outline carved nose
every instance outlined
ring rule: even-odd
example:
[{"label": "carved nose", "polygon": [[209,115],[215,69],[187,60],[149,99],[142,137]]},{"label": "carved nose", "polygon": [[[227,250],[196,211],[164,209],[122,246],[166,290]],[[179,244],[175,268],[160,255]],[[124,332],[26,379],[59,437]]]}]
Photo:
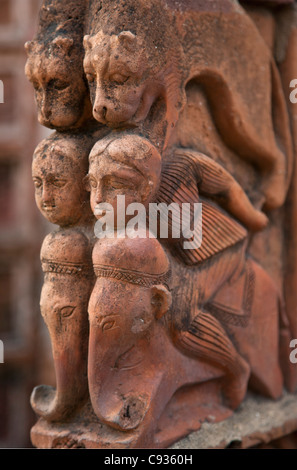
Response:
[{"label": "carved nose", "polygon": [[95,197],[95,203],[98,204],[102,203],[103,201],[103,199],[102,190],[100,186],[98,188],[97,186]]},{"label": "carved nose", "polygon": [[50,109],[46,108],[44,109],[43,107],[42,112],[42,114],[45,119],[48,120],[50,119],[51,115],[52,114]]},{"label": "carved nose", "polygon": [[52,192],[50,188],[45,184],[43,186],[42,196],[42,200],[43,204],[47,205],[48,204],[53,204],[54,200]]},{"label": "carved nose", "polygon": [[40,109],[42,117],[47,120],[51,117],[52,111],[52,107],[50,102],[46,94],[43,94],[40,104]]},{"label": "carved nose", "polygon": [[95,105],[94,110],[94,116],[97,120],[105,122],[106,121],[107,107],[105,106],[99,105]]}]

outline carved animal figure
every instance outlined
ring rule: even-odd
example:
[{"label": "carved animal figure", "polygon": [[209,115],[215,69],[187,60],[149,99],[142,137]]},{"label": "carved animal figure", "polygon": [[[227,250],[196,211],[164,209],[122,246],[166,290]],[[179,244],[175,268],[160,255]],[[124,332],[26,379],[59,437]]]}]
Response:
[{"label": "carved animal figure", "polygon": [[[235,2],[227,0],[214,4],[209,0],[200,5],[193,2],[176,2],[172,0],[151,0],[149,7],[146,1],[121,0],[113,10],[110,2],[103,2],[87,28],[89,32],[84,41],[86,53],[84,65],[90,85],[94,118],[111,127],[138,126],[147,130],[153,141],[160,141],[160,151],[169,144],[181,112],[188,105],[185,94],[187,84],[194,80],[205,90],[214,121],[219,130],[223,141],[243,159],[258,167],[262,173],[263,204],[270,210],[283,204],[288,187],[292,170],[292,146],[286,102],[277,69],[270,51],[256,27],[244,10]],[[151,18],[156,18],[158,13],[162,18],[162,23],[152,24]],[[140,17],[146,17],[148,23],[144,26]],[[242,77],[248,77],[243,84]]]},{"label": "carved animal figure", "polygon": [[[100,30],[97,34],[85,36],[84,41],[85,52],[84,68],[89,85],[91,99],[93,106],[93,115],[97,121],[112,128],[130,127],[141,126],[146,119],[153,119],[149,116],[157,101],[165,102],[166,113],[160,113],[170,126],[174,126],[177,119],[178,110],[182,105],[182,97],[179,85],[180,75],[175,58],[171,57],[170,61],[164,63],[161,68],[156,65],[156,60],[148,50],[145,40],[128,31],[122,31],[118,34],[109,35]],[[154,117],[158,122],[161,117],[154,111]],[[152,122],[152,126],[157,126],[156,122]]]},{"label": "carved animal figure", "polygon": [[53,232],[46,237],[43,243],[41,251],[41,260],[43,272],[45,277],[40,299],[41,313],[49,331],[51,341],[56,377],[56,388],[45,385],[35,387],[31,396],[31,403],[35,412],[49,421],[58,421],[68,417],[87,401],[88,397],[87,367],[88,347],[88,324],[87,305],[94,281],[91,260],[91,252],[92,246],[88,239],[80,230],[72,228]]},{"label": "carved animal figure", "polygon": [[[72,38],[59,35],[48,44],[44,44],[36,41],[26,42],[26,49],[28,54],[28,58],[25,69],[27,77],[34,87],[38,113],[38,119],[41,124],[52,129],[63,130],[67,130],[78,127],[87,120],[91,118],[91,108],[88,90],[86,86],[82,65],[78,59],[78,49]],[[75,62],[77,67],[72,67]]]},{"label": "carved animal figure", "polygon": [[189,329],[187,337],[191,345],[186,354],[180,351],[172,341],[170,329],[170,311],[175,309],[175,297],[170,294],[171,279],[169,259],[158,241],[149,237],[148,232],[133,240],[128,237],[124,239],[106,239],[96,241],[93,252],[93,264],[96,277],[96,282],[89,301],[90,334],[88,367],[90,397],[94,411],[102,422],[120,431],[136,431],[134,445],[147,444],[162,412],[173,394],[183,386],[219,379],[219,386],[225,398],[224,404],[234,410],[244,398],[249,374],[249,366],[237,352],[224,330],[215,318],[207,314],[196,315],[197,331]]},{"label": "carved animal figure", "polygon": [[40,11],[38,27],[33,40],[26,43],[25,47],[28,57],[25,69],[26,75],[34,87],[38,113],[39,122],[43,125],[52,129],[62,130],[75,129],[83,125],[93,125],[97,122],[92,118],[91,106],[88,89],[83,70],[83,48],[82,44],[84,24],[84,17],[87,4],[86,0],[71,0],[64,2],[57,0],[43,0]]}]

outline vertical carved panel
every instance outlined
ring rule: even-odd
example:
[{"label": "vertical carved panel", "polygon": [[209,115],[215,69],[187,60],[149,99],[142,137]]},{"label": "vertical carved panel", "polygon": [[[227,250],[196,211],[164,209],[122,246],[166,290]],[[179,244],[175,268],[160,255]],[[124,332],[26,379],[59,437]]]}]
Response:
[{"label": "vertical carved panel", "polygon": [[[275,400],[282,395],[284,384],[290,392],[296,388],[296,374],[289,363],[289,343],[294,331],[292,305],[286,306],[285,297],[290,299],[291,292],[285,292],[287,227],[282,216],[294,170],[294,150],[292,132],[293,111],[285,97],[290,65],[280,65],[272,45],[279,34],[277,20],[271,10],[257,10],[230,0],[199,2],[160,0],[114,0],[67,2],[45,0],[41,9],[38,33],[26,46],[28,57],[25,73],[34,86],[40,124],[55,130],[51,136],[39,144],[33,156],[32,171],[37,205],[44,217],[59,227],[45,238],[41,251],[41,262],[45,277],[41,297],[41,312],[50,333],[56,374],[56,390],[43,384],[34,389],[30,400],[39,420],[32,430],[32,443],[39,447],[166,447],[207,420],[206,405],[217,422],[229,416],[244,400],[248,389]],[[284,55],[289,63],[295,44],[293,32]],[[194,412],[190,425],[181,415],[184,408]]]}]

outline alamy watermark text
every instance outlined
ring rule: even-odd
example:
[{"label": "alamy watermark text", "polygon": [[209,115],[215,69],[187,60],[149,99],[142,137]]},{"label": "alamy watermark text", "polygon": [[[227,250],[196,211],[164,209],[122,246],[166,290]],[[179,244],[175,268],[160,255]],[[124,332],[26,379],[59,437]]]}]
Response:
[{"label": "alamy watermark text", "polygon": [[[148,211],[142,203],[131,203],[126,207],[124,195],[117,195],[116,218],[113,205],[105,202],[97,204],[95,208],[95,214],[98,219],[95,225],[95,236],[100,239],[105,238],[121,238],[126,236],[129,238],[134,238],[146,236],[150,238],[157,238],[157,233],[160,238],[164,239],[173,238],[177,239],[183,238],[183,249],[196,249],[200,248],[202,241],[202,203],[193,203],[195,204],[184,203],[180,204],[174,203],[167,205],[164,203],[149,203]],[[125,221],[127,216],[133,216],[126,224]],[[149,232],[143,230],[148,222]]]},{"label": "alamy watermark text", "polygon": [[297,364],[297,339],[292,339],[290,342],[290,348],[295,348],[291,351],[290,356],[290,362],[294,364]]},{"label": "alamy watermark text", "polygon": [[0,340],[0,363],[4,363],[4,346],[3,341]]},{"label": "alamy watermark text", "polygon": [[0,80],[0,103],[2,103],[3,105],[4,101],[4,85],[2,80]]},{"label": "alamy watermark text", "polygon": [[291,103],[296,104],[297,102],[297,79],[292,79],[290,83],[290,88],[294,88],[293,89],[290,94],[290,99]]}]

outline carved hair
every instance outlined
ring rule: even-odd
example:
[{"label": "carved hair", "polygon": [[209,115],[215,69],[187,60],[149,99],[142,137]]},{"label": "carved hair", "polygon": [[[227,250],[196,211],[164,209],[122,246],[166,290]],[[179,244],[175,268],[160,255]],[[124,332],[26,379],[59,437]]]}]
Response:
[{"label": "carved hair", "polygon": [[[100,155],[106,151],[110,160],[136,171],[145,179],[148,189],[148,194],[144,197],[148,200],[157,189],[159,187],[162,163],[162,158],[157,148],[146,138],[133,134],[121,134],[115,136],[109,135],[96,142],[89,155],[89,161],[90,165],[100,160]],[[121,150],[114,153],[108,150],[114,143]]]},{"label": "carved hair", "polygon": [[[89,156],[89,162],[92,163],[101,154],[108,150],[108,147],[114,143],[120,143],[122,154],[110,157],[114,160],[139,169],[137,165],[138,161],[145,161],[151,159],[152,152],[159,153],[158,149],[147,139],[135,134],[120,134],[118,135],[108,135],[99,140],[94,146]],[[131,158],[131,150],[133,154],[133,158]],[[161,155],[159,155],[160,160],[161,162]]]},{"label": "carved hair", "polygon": [[91,149],[95,142],[103,135],[103,131],[100,129],[85,134],[65,132],[61,133],[55,131],[48,136],[39,143],[34,152],[33,156],[33,160],[38,157],[40,150],[48,151],[51,147],[62,142],[68,144],[72,143],[78,150],[74,156],[71,151],[68,152],[67,157],[72,160],[74,164],[81,163],[81,161],[87,170],[88,166],[88,156]]}]

